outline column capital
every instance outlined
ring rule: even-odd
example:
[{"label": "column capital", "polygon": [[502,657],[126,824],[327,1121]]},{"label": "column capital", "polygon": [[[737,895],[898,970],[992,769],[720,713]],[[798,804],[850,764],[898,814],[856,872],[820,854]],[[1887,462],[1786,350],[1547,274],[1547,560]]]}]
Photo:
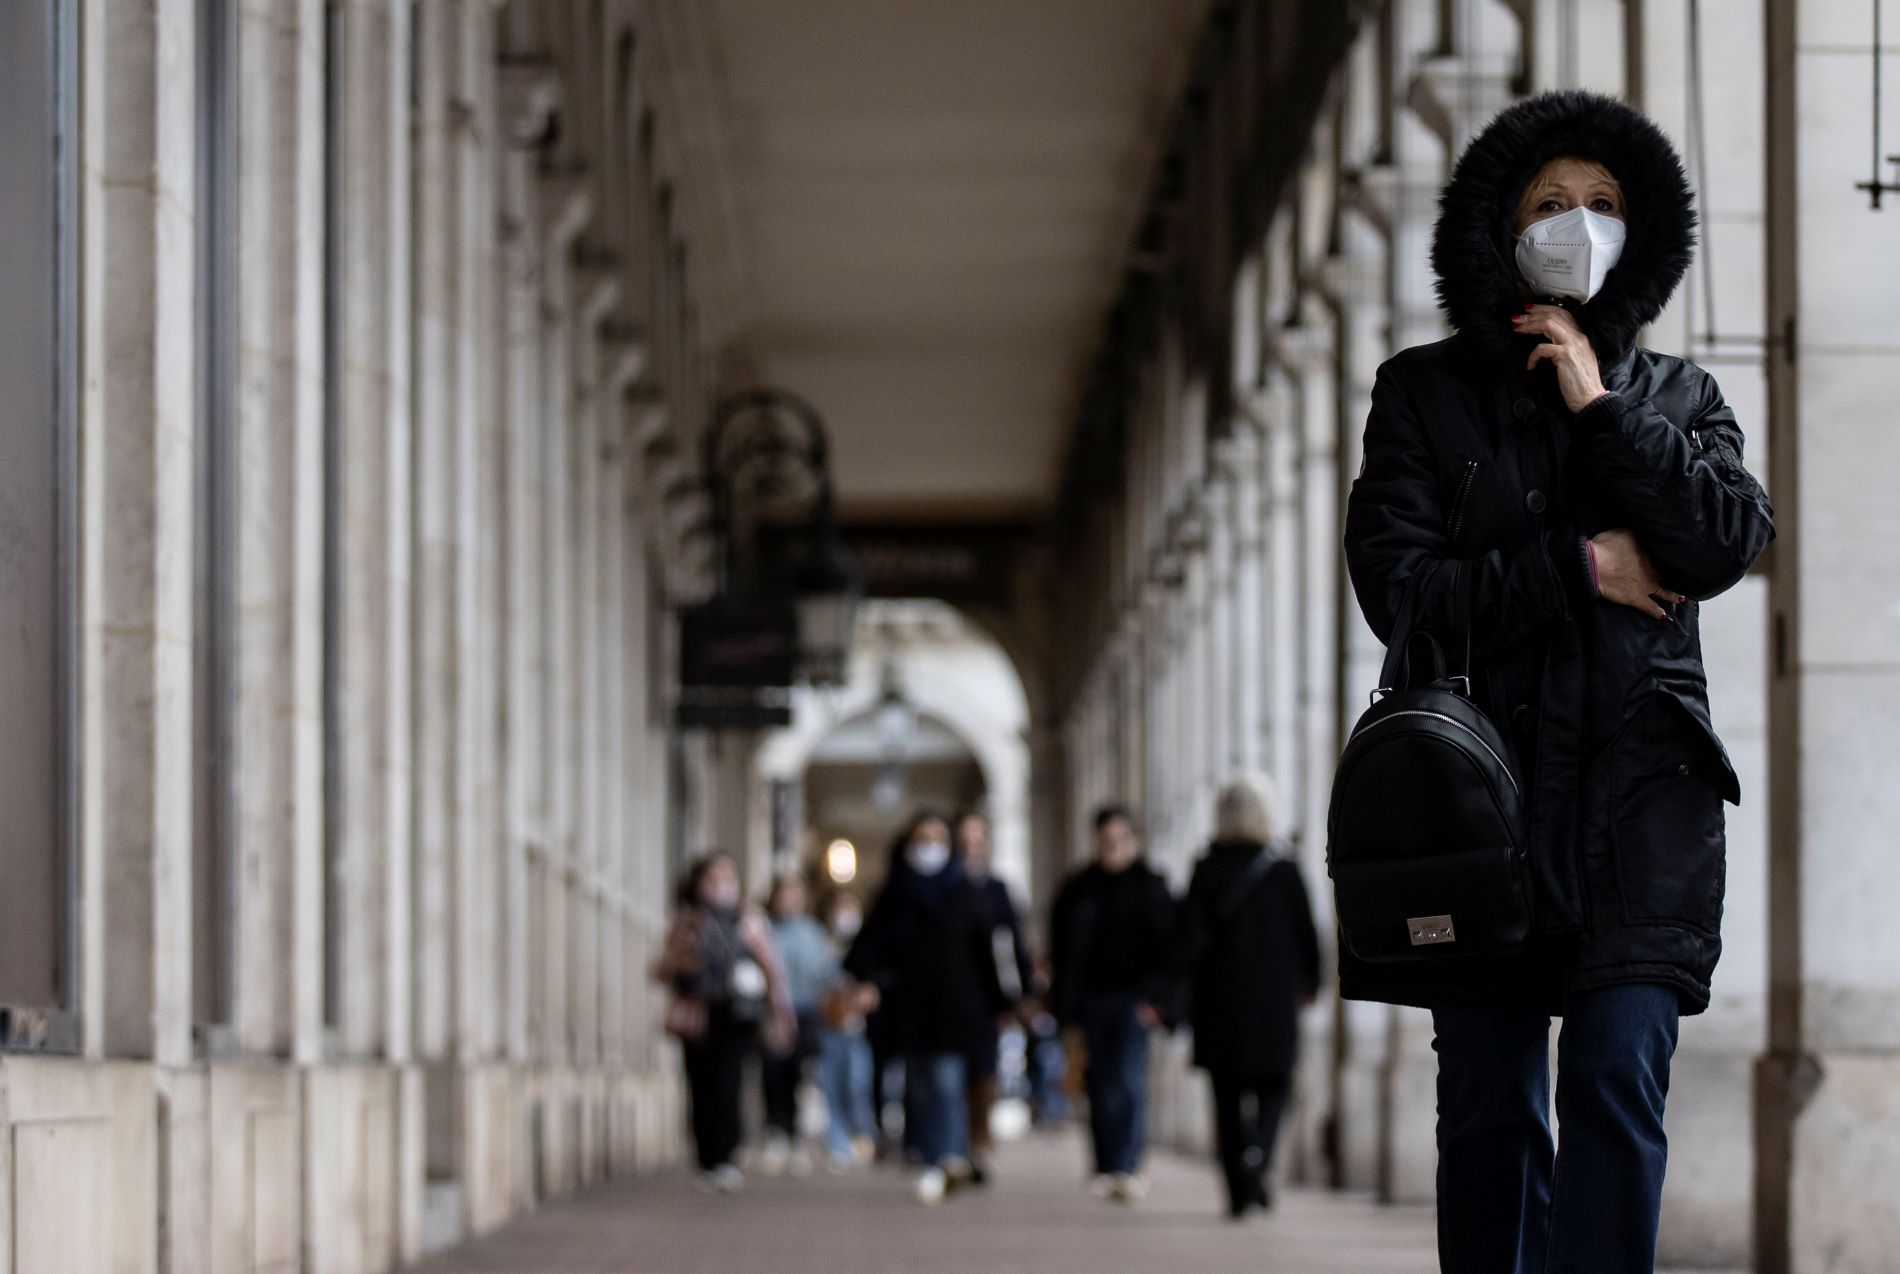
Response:
[{"label": "column capital", "polygon": [[1516,71],[1505,53],[1443,55],[1423,60],[1407,90],[1406,103],[1421,122],[1455,154],[1473,134],[1514,99],[1512,85]]},{"label": "column capital", "polygon": [[1271,330],[1263,343],[1267,362],[1290,376],[1301,376],[1327,367],[1333,355],[1335,339],[1331,326],[1312,322],[1301,322]]},{"label": "column capital", "polygon": [[566,252],[592,220],[594,204],[590,170],[583,164],[563,171],[546,175],[541,179],[539,190],[540,218],[548,236],[551,251],[557,255]]},{"label": "column capital", "polygon": [[549,60],[539,57],[501,58],[496,78],[498,114],[505,140],[513,147],[533,150],[541,145],[562,105],[564,85],[561,75]]},{"label": "column capital", "polygon": [[600,323],[599,333],[605,364],[604,382],[612,392],[625,396],[629,387],[638,381],[648,365],[650,352],[644,326],[626,319],[610,317]]}]

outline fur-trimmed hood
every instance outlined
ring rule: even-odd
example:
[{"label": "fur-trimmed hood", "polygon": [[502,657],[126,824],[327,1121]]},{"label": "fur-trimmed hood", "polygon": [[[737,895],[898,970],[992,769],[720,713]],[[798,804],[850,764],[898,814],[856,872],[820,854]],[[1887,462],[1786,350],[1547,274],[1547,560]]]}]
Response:
[{"label": "fur-trimmed hood", "polygon": [[1431,253],[1440,304],[1454,329],[1490,350],[1519,349],[1529,340],[1511,330],[1509,318],[1521,309],[1524,293],[1514,258],[1513,222],[1516,205],[1529,181],[1549,160],[1573,155],[1602,164],[1621,184],[1626,204],[1626,240],[1619,259],[1596,296],[1586,303],[1569,305],[1605,368],[1617,364],[1632,347],[1638,330],[1660,314],[1693,258],[1697,220],[1693,194],[1677,151],[1658,127],[1641,113],[1613,99],[1580,90],[1531,96],[1503,111],[1467,147],[1442,195]]}]

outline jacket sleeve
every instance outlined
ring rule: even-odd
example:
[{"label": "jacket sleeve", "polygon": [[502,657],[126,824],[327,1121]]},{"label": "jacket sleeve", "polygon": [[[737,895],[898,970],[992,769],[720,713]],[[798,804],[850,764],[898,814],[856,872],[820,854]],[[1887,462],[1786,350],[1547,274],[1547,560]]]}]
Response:
[{"label": "jacket sleeve", "polygon": [[1170,948],[1173,1020],[1186,1022],[1192,1010],[1194,979],[1207,953],[1207,932],[1211,922],[1207,880],[1207,863],[1205,858],[1194,867],[1187,890],[1175,912],[1175,921]]},{"label": "jacket sleeve", "polygon": [[1321,953],[1310,899],[1302,874],[1296,864],[1289,863],[1289,899],[1294,912],[1292,921],[1296,928],[1295,935],[1300,963],[1300,990],[1305,997],[1317,996],[1321,975]]},{"label": "jacket sleeve", "polygon": [[1389,362],[1377,372],[1364,439],[1365,464],[1350,493],[1345,524],[1345,553],[1354,590],[1367,622],[1380,641],[1389,645],[1402,599],[1416,577],[1420,589],[1418,626],[1447,635],[1460,630],[1456,609],[1457,580],[1461,571],[1471,572],[1472,647],[1480,655],[1507,648],[1569,621],[1575,607],[1590,596],[1588,565],[1582,540],[1552,533],[1464,560],[1453,570],[1433,453],[1423,423]]},{"label": "jacket sleeve", "polygon": [[1157,873],[1152,877],[1150,903],[1154,945],[1151,956],[1149,973],[1142,990],[1145,999],[1168,1017],[1174,1001],[1173,952],[1178,916],[1178,904],[1165,878]]},{"label": "jacket sleeve", "polygon": [[1704,374],[1699,405],[1686,431],[1675,426],[1647,399],[1634,401],[1606,393],[1575,417],[1594,473],[1614,494],[1615,503],[1667,585],[1697,600],[1715,596],[1736,584],[1774,536],[1772,510],[1764,490],[1742,464],[1743,435],[1713,378]]},{"label": "jacket sleeve", "polygon": [[1009,1000],[1009,1008],[1033,994],[1034,982],[1034,964],[1023,927],[1021,914],[1013,896],[1005,891],[1006,920],[1013,959],[1015,964],[1019,994]]},{"label": "jacket sleeve", "polygon": [[875,985],[888,991],[891,980],[887,932],[890,924],[881,897],[866,913],[864,924],[846,952],[841,966],[844,972],[855,981]]},{"label": "jacket sleeve", "polygon": [[1049,1008],[1062,1024],[1069,1025],[1075,1017],[1070,990],[1074,973],[1070,966],[1073,940],[1073,882],[1066,881],[1058,890],[1051,909],[1048,958],[1050,963]]}]

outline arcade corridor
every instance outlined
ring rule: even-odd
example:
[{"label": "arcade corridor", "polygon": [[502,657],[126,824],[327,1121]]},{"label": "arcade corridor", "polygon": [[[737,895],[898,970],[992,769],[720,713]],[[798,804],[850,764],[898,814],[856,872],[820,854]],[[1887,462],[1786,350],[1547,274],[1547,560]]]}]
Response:
[{"label": "arcade corridor", "polygon": [[[1221,1226],[1207,1169],[1209,1093],[1182,1040],[1154,1046],[1155,1194],[1125,1214],[1083,1196],[1065,1134],[1006,1147],[999,1189],[925,1213],[886,1175],[764,1181],[734,1200],[690,1189],[681,1054],[654,969],[686,865],[713,848],[734,855],[747,899],[792,874],[818,899],[877,890],[912,805],[981,809],[995,873],[1041,945],[1057,884],[1090,854],[1093,811],[1120,802],[1154,870],[1178,893],[1214,830],[1215,795],[1238,774],[1273,780],[1283,841],[1331,935],[1325,818],[1340,745],[1377,683],[1383,648],[1361,616],[1340,546],[1377,370],[1393,353],[1447,336],[1429,257],[1440,192],[1467,142],[1517,98],[1581,87],[1640,106],[1683,154],[1701,228],[1695,263],[1640,341],[1714,374],[1773,512],[1775,544],[1700,616],[1710,713],[1741,791],[1700,901],[1720,907],[1721,955],[1707,1012],[1684,1019],[1673,1063],[1659,1249],[1665,1266],[1785,1274],[1892,1274],[1900,1247],[1900,783],[1900,432],[1891,427],[1900,344],[1900,109],[1893,34],[1867,0],[2,0],[0,7],[0,1066],[0,1274],[385,1274],[398,1269],[652,1271],[1424,1271],[1432,1268],[1436,1059],[1426,1011],[1339,998],[1330,959],[1299,1021],[1296,1095],[1279,1148],[1287,1205],[1268,1222]],[[1544,516],[1544,492],[1510,490],[1509,517]]]}]

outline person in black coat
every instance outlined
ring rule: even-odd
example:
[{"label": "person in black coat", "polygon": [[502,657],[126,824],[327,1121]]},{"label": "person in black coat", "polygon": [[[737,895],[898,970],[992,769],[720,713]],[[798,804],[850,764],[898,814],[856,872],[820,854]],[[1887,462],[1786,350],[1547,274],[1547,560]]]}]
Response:
[{"label": "person in black coat", "polygon": [[994,1147],[990,1124],[996,1097],[1001,1024],[1017,1009],[1033,985],[1033,965],[1023,933],[1020,914],[1008,885],[990,873],[990,826],[985,815],[970,809],[959,816],[955,827],[958,851],[977,895],[981,923],[988,934],[1000,994],[986,1031],[976,1041],[967,1061],[967,1106],[972,1174],[975,1184],[985,1184]]},{"label": "person in black coat", "polygon": [[995,1008],[1000,999],[989,933],[977,893],[957,856],[947,822],[940,814],[918,813],[893,843],[887,880],[843,962],[846,973],[875,989],[886,1047],[903,1060],[908,1112],[916,1117],[913,1143],[925,1164],[915,1184],[920,1202],[937,1203],[952,1184],[969,1177],[965,1088],[966,1060],[993,1027]]},{"label": "person in black coat", "polygon": [[1268,1174],[1298,1052],[1298,1010],[1315,999],[1320,979],[1320,954],[1307,891],[1298,867],[1273,840],[1271,787],[1261,778],[1230,783],[1218,796],[1214,840],[1195,867],[1179,916],[1176,947],[1192,1033],[1195,1064],[1208,1072],[1212,1090],[1217,1148],[1227,1192],[1229,1216],[1239,1219],[1251,1208],[1271,1207]]},{"label": "person in black coat", "polygon": [[[1640,113],[1599,95],[1571,92],[1532,97],[1504,111],[1464,152],[1444,193],[1431,254],[1453,338],[1403,351],[1378,370],[1365,435],[1364,466],[1349,499],[1344,544],[1354,589],[1371,629],[1386,642],[1406,594],[1448,651],[1472,642],[1471,692],[1516,749],[1511,768],[1525,795],[1538,933],[1522,959],[1371,966],[1341,952],[1342,995],[1432,1008],[1439,1059],[1440,1246],[1446,1270],[1651,1270],[1666,1149],[1661,1110],[1680,1016],[1705,1009],[1720,946],[1724,861],[1723,802],[1740,799],[1736,775],[1711,725],[1698,626],[1700,605],[1738,582],[1774,535],[1769,500],[1742,463],[1743,432],[1710,373],[1636,344],[1639,330],[1658,316],[1692,258],[1696,217],[1683,166],[1666,137]],[[1545,1111],[1548,1015],[1564,1015],[1559,1052],[1563,1147],[1555,1153]]]},{"label": "person in black coat", "polygon": [[1172,997],[1170,945],[1173,903],[1167,884],[1143,859],[1130,813],[1118,806],[1108,806],[1095,815],[1096,860],[1066,880],[1054,901],[1051,918],[1052,1006],[1062,1026],[1087,1051],[1085,1074],[1095,1166],[1091,1190],[1120,1202],[1132,1201],[1144,1190],[1140,1170],[1146,1136],[1147,1073],[1150,1038]]}]

